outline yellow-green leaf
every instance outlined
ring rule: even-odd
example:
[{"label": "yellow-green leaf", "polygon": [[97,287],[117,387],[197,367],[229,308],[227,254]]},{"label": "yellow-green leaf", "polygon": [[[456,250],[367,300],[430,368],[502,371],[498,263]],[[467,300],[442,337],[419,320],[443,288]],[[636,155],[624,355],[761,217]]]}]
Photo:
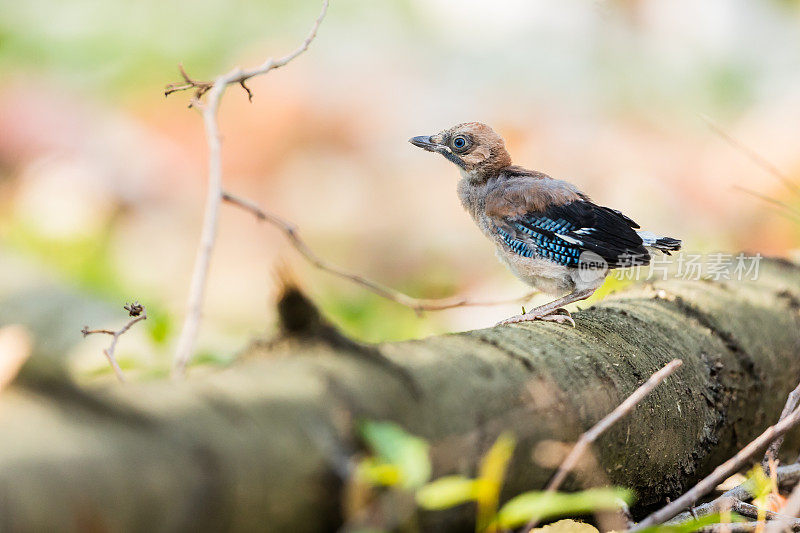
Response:
[{"label": "yellow-green leaf", "polygon": [[507,465],[513,453],[515,446],[515,439],[510,433],[506,432],[501,434],[482,460],[479,473],[479,478],[484,480],[501,484],[505,476]]},{"label": "yellow-green leaf", "polygon": [[362,480],[373,486],[393,486],[399,484],[403,479],[402,471],[396,465],[382,462],[374,458],[366,458],[358,463],[356,470],[356,475]]},{"label": "yellow-green leaf", "polygon": [[596,511],[618,509],[624,504],[630,503],[633,498],[630,490],[619,488],[596,488],[574,493],[545,492],[541,491],[524,493],[508,501],[500,510],[497,516],[497,524],[503,528],[514,528],[524,524],[533,518],[544,520],[560,516],[589,514]]},{"label": "yellow-green leaf", "polygon": [[772,484],[770,479],[766,474],[760,464],[757,464],[749,471],[747,476],[749,485],[748,487],[755,500],[763,498],[772,492]]},{"label": "yellow-green leaf", "polygon": [[430,478],[431,470],[429,455],[429,446],[425,441],[406,432],[399,426],[393,423],[387,422],[364,421],[359,426],[361,436],[376,457],[379,463],[394,465],[399,473],[398,484],[407,489],[414,489],[423,485]]},{"label": "yellow-green leaf", "polygon": [[479,484],[477,485],[478,493],[476,497],[477,507],[476,532],[491,532],[495,529],[493,525],[499,501],[500,492],[505,477],[508,464],[513,454],[516,442],[513,436],[509,432],[501,434],[482,460],[479,471]]},{"label": "yellow-green leaf", "polygon": [[416,500],[419,506],[425,509],[432,510],[442,510],[474,500],[477,497],[479,481],[460,476],[447,476],[438,479],[425,485],[418,490],[416,494]]},{"label": "yellow-green leaf", "polygon": [[[638,533],[692,533],[710,525],[722,523],[723,517],[719,512],[673,524],[666,524],[651,526],[643,529]],[[729,522],[739,522],[746,520],[736,513],[730,513]]]}]

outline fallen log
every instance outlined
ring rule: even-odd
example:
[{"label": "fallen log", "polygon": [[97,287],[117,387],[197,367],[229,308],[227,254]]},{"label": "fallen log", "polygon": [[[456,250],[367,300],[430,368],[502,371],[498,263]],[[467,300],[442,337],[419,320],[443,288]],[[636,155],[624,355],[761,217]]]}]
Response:
[{"label": "fallen log", "polygon": [[[596,455],[610,482],[636,490],[640,511],[678,495],[777,419],[787,395],[800,379],[800,269],[784,261],[763,261],[758,281],[673,281],[641,284],[575,314],[577,329],[542,322],[500,327],[403,342],[364,346],[342,337],[294,292],[280,303],[286,336],[279,342],[256,345],[232,368],[180,382],[159,381],[51,391],[49,381],[23,380],[0,395],[0,530],[232,530],[325,531],[341,524],[342,489],[357,443],[352,421],[361,418],[394,421],[431,442],[435,474],[474,473],[476,463],[502,430],[512,430],[519,442],[505,488],[506,497],[544,486],[554,471],[531,460],[533,448],[543,440],[572,441],[616,406],[654,372],[675,357],[684,365],[598,440]],[[790,433],[783,448],[789,453],[799,437]],[[457,528],[462,511],[448,516],[448,525]]]}]

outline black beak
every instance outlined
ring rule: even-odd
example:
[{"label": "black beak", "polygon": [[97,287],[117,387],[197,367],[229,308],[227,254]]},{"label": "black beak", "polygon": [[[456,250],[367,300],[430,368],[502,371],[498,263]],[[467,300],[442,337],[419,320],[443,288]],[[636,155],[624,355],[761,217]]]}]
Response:
[{"label": "black beak", "polygon": [[417,136],[410,139],[409,138],[409,142],[415,146],[422,148],[428,151],[436,151],[437,145],[431,141],[431,136]]}]

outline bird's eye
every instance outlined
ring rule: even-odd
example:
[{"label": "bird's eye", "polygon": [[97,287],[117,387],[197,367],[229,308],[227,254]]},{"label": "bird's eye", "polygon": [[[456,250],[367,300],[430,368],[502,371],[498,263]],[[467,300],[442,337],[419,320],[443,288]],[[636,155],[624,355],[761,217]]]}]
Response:
[{"label": "bird's eye", "polygon": [[457,150],[464,150],[468,145],[468,140],[463,136],[455,136],[452,141],[452,146]]}]

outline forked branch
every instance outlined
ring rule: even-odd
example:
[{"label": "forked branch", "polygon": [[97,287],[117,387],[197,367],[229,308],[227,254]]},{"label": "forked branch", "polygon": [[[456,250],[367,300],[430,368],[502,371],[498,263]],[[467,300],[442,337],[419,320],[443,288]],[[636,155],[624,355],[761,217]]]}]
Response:
[{"label": "forked branch", "polygon": [[118,340],[124,334],[134,325],[139,322],[147,319],[146,308],[137,302],[125,305],[124,308],[128,313],[131,318],[123,327],[115,331],[104,329],[89,330],[87,325],[81,331],[84,337],[94,334],[106,334],[112,336],[112,341],[109,347],[104,350],[104,354],[108,360],[118,379],[122,382],[126,381],[123,373],[115,357],[115,351]]},{"label": "forked branch", "polygon": [[207,92],[207,102],[201,107],[209,151],[208,191],[201,238],[193,271],[187,307],[187,312],[177,345],[173,368],[173,376],[183,377],[187,365],[193,354],[200,323],[211,254],[216,240],[220,206],[222,198],[221,142],[217,120],[217,114],[223,93],[229,84],[238,83],[252,96],[244,83],[251,78],[287,64],[307,50],[317,33],[319,27],[328,9],[329,0],[324,0],[320,14],[314,23],[308,35],[299,47],[289,54],[277,60],[271,58],[255,68],[245,70],[238,67],[216,79],[213,84],[194,80],[181,68],[185,83],[167,88],[166,95],[179,90],[196,89],[194,103]]},{"label": "forked branch", "polygon": [[[768,448],[762,461],[762,467],[767,471],[769,463],[777,461],[779,452],[784,440],[784,436],[780,436],[772,442]],[[779,420],[783,420],[789,416],[797,407],[800,402],[800,384],[789,394],[780,416]]]},{"label": "forked branch", "polygon": [[299,47],[289,54],[278,59],[269,58],[260,65],[249,69],[237,68],[218,78],[213,82],[196,80],[189,76],[182,64],[178,66],[184,82],[179,82],[168,84],[165,89],[165,97],[173,93],[188,90],[195,90],[194,97],[189,108],[199,102],[202,97],[212,89],[214,85],[222,83],[223,85],[236,84],[240,85],[247,94],[250,101],[252,101],[253,93],[245,84],[250,78],[267,73],[271,70],[281,68],[306,51],[315,37],[322,21],[326,14],[329,4],[329,0],[324,0],[321,11],[306,38]]}]

